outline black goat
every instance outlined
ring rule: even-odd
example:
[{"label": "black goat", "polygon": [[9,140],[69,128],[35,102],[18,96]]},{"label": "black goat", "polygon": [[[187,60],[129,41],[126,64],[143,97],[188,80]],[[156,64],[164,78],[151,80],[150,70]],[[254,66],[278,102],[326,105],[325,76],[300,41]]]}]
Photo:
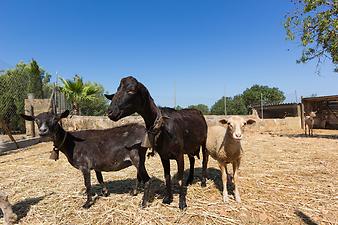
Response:
[{"label": "black goat", "polygon": [[195,160],[194,156],[199,156],[200,148],[202,146],[203,160],[203,171],[202,186],[205,186],[205,178],[207,158],[206,150],[205,146],[207,137],[207,125],[204,117],[200,111],[192,109],[176,110],[168,108],[158,108],[155,104],[147,89],[142,83],[138,82],[135,78],[130,76],[122,79],[115,95],[105,95],[111,102],[108,111],[109,118],[115,121],[132,114],[136,112],[142,116],[145,122],[149,138],[144,141],[143,146],[151,145],[155,151],[159,153],[162,162],[166,182],[167,194],[162,203],[171,204],[173,197],[171,190],[170,163],[170,159],[175,159],[178,167],[178,178],[180,186],[179,203],[179,208],[183,210],[186,206],[186,187],[183,183],[184,163],[184,154],[188,155],[190,163],[190,172],[187,181],[187,185],[193,182],[194,174],[194,164]]},{"label": "black goat", "polygon": [[[137,182],[133,194],[137,195],[137,190],[138,182],[143,182],[147,184],[150,179],[144,165],[147,148],[141,147],[141,143],[146,133],[145,127],[137,124],[130,124],[119,127],[103,130],[90,130],[71,132],[67,132],[60,126],[58,122],[69,115],[68,110],[60,114],[55,115],[49,112],[42,113],[35,117],[26,115],[20,115],[26,120],[35,121],[39,128],[39,135],[42,137],[51,137],[55,147],[65,155],[72,166],[80,170],[83,174],[85,186],[86,186],[87,200],[83,207],[88,208],[94,203],[92,198],[91,191],[90,170],[95,170],[98,181],[103,187],[103,192],[106,197],[109,193],[107,187],[104,183],[101,171],[118,171],[133,165],[137,168]],[[145,206],[148,198],[146,184],[142,202],[142,206]]]}]

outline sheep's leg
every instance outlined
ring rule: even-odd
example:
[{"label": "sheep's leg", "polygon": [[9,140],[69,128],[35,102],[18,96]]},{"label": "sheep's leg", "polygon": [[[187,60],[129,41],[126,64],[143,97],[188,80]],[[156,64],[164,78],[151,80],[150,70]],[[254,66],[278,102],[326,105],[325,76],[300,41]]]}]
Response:
[{"label": "sheep's leg", "polygon": [[178,173],[178,182],[180,187],[179,198],[179,208],[182,210],[186,208],[187,207],[186,200],[186,187],[183,181],[184,169],[184,158],[183,154],[180,154],[178,157],[177,161]]},{"label": "sheep's leg", "polygon": [[202,187],[206,187],[207,172],[208,156],[207,150],[205,146],[202,146],[202,154],[203,158],[202,167],[202,180],[201,185]]},{"label": "sheep's leg", "polygon": [[84,181],[86,189],[87,199],[86,203],[82,207],[87,209],[91,207],[90,206],[94,203],[92,199],[91,190],[91,185],[90,174],[90,170],[86,169],[82,170],[82,172],[84,177]]},{"label": "sheep's leg", "polygon": [[170,163],[169,159],[163,159],[161,158],[162,163],[164,171],[165,180],[166,182],[166,195],[163,200],[163,203],[166,204],[170,204],[173,200],[173,195],[171,189],[171,184],[170,167]]},{"label": "sheep's leg", "polygon": [[234,191],[235,199],[239,204],[241,201],[241,200],[238,188],[238,170],[240,162],[239,160],[233,162],[233,179],[235,188]]},{"label": "sheep's leg", "polygon": [[193,183],[194,175],[194,168],[195,160],[194,156],[188,156],[189,158],[190,165],[190,169],[188,178],[186,182],[186,186],[187,186]]},{"label": "sheep's leg", "polygon": [[14,224],[17,218],[16,214],[13,213],[12,207],[8,200],[8,196],[1,192],[0,193],[0,207],[4,215],[4,223],[5,225],[9,225]]},{"label": "sheep's leg", "polygon": [[227,181],[226,164],[223,164],[219,163],[219,165],[221,173],[222,180],[223,186],[223,201],[225,204],[228,200],[227,182]]},{"label": "sheep's leg", "polygon": [[306,123],[304,128],[305,132],[305,136],[307,136],[307,128],[305,127],[307,127]]},{"label": "sheep's leg", "polygon": [[96,176],[98,181],[102,187],[102,192],[103,196],[107,197],[108,195],[109,197],[109,190],[107,186],[104,182],[102,174],[100,171],[96,171],[95,169]]},{"label": "sheep's leg", "polygon": [[232,178],[231,175],[228,170],[227,165],[227,164],[224,165],[225,169],[227,178],[227,182],[230,183],[232,182]]}]

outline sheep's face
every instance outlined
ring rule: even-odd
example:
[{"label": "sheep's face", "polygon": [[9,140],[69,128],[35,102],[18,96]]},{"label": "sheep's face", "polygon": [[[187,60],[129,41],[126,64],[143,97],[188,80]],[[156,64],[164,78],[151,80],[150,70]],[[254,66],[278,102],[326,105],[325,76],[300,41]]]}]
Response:
[{"label": "sheep's face", "polygon": [[227,125],[227,134],[231,136],[234,140],[239,141],[242,139],[244,131],[244,127],[248,124],[252,124],[256,122],[254,119],[245,119],[241,117],[237,116],[232,116],[228,118],[220,120],[219,122],[224,125]]},{"label": "sheep's face", "polygon": [[21,114],[22,117],[26,120],[31,121],[35,121],[38,127],[39,131],[39,135],[42,137],[51,137],[55,135],[57,126],[58,126],[58,122],[63,118],[67,117],[69,115],[69,111],[67,109],[66,111],[60,114],[54,115],[53,113],[49,112],[45,112],[40,114],[36,116],[33,116]]}]

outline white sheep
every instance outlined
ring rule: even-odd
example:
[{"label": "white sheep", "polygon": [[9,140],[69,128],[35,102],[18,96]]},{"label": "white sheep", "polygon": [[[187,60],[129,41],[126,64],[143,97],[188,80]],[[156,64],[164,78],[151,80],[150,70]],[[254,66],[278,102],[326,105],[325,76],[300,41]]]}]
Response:
[{"label": "white sheep", "polygon": [[309,136],[313,136],[313,129],[314,123],[314,119],[316,116],[316,112],[318,111],[313,112],[313,111],[309,113],[309,116],[305,116],[305,135],[307,135],[307,128],[308,126]]},{"label": "white sheep", "polygon": [[[208,128],[207,145],[207,149],[208,155],[217,160],[221,171],[222,180],[223,184],[223,201],[226,202],[228,201],[227,183],[227,179],[231,180],[231,177],[228,172],[227,168],[227,164],[231,163],[233,166],[233,182],[235,187],[234,192],[236,202],[241,202],[240,195],[238,189],[238,170],[243,152],[241,144],[241,140],[243,136],[243,129],[246,124],[252,124],[256,122],[253,118],[246,118],[238,116],[231,116],[226,118],[219,121],[223,126],[220,125],[211,126]],[[225,126],[223,125],[227,125],[227,129]]]}]

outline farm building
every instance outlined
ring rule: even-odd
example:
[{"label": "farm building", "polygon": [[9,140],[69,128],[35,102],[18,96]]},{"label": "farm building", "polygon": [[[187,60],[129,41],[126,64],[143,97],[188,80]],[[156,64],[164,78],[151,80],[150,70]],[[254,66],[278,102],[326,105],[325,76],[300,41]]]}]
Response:
[{"label": "farm building", "polygon": [[338,120],[337,116],[338,114],[338,95],[333,95],[331,96],[326,96],[314,97],[302,98],[302,102],[304,109],[304,114],[308,116],[308,113],[312,111],[316,111],[316,114],[314,128],[333,129],[338,129]]},{"label": "farm building", "polygon": [[[297,117],[301,115],[301,109],[300,104],[296,103],[286,103],[288,104],[268,105],[264,105],[263,107],[263,111],[260,105],[253,106],[252,108],[254,108],[257,112],[260,118],[268,119],[277,118],[293,117]],[[263,118],[262,116],[263,113]]]}]

